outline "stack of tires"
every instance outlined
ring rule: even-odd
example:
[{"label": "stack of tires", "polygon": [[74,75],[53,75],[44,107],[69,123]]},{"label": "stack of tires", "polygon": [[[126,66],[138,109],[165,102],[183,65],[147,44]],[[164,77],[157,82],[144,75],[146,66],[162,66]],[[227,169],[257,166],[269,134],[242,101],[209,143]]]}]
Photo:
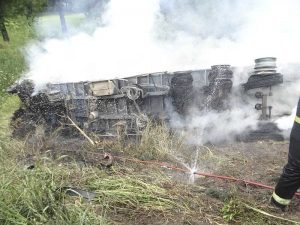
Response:
[{"label": "stack of tires", "polygon": [[244,88],[246,91],[252,89],[267,87],[269,87],[283,83],[283,75],[279,73],[276,72],[276,58],[272,57],[266,57],[264,58],[259,58],[255,60],[255,66],[254,71],[248,79],[247,83],[243,84]]},{"label": "stack of tires", "polygon": [[212,68],[211,69],[208,76],[209,84],[210,85],[214,85],[214,84],[217,80],[221,80],[225,82],[231,81],[231,80],[233,77],[233,73],[230,67],[230,65],[214,65],[210,67]]},{"label": "stack of tires", "polygon": [[233,73],[230,67],[230,65],[215,65],[211,67],[211,70],[208,76],[209,86],[208,85],[206,96],[207,94],[206,103],[206,108],[209,109],[220,110],[225,108],[225,102],[224,102],[231,90],[233,83],[232,81]]},{"label": "stack of tires", "polygon": [[191,74],[192,73],[178,73],[173,75],[175,76],[171,79],[171,83],[170,94],[172,98],[172,103],[178,113],[183,115],[186,114],[193,101],[193,92],[194,94],[193,87],[193,78]]}]

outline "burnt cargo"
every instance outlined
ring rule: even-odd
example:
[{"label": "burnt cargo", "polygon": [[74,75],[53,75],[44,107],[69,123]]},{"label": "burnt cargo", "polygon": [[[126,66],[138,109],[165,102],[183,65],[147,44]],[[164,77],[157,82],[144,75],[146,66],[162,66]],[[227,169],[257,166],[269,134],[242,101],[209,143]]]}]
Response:
[{"label": "burnt cargo", "polygon": [[[122,79],[105,80],[89,82],[47,84],[44,89],[34,93],[34,84],[27,80],[13,86],[7,91],[18,94],[22,102],[20,109],[16,111],[12,118],[13,135],[18,136],[22,136],[30,132],[34,131],[35,127],[42,123],[48,132],[59,127],[69,128],[69,123],[68,118],[72,119],[81,129],[90,132],[94,132],[100,135],[109,136],[118,135],[118,130],[122,126],[122,131],[127,135],[137,135],[145,126],[149,120],[168,121],[170,111],[175,111],[182,116],[186,116],[191,105],[195,105],[202,109],[209,107],[217,110],[222,108],[225,100],[232,87],[232,72],[229,66],[215,67],[211,70],[198,70],[188,71],[152,73],[129,77]],[[211,99],[208,104],[207,99]]]},{"label": "burnt cargo", "polygon": [[[150,73],[119,79],[67,83],[47,84],[43,90],[35,91],[33,83],[27,80],[18,83],[11,87],[8,92],[19,96],[22,103],[20,108],[14,113],[11,123],[13,136],[21,137],[33,132],[37,126],[43,125],[47,133],[59,128],[66,133],[73,133],[74,129],[70,125],[70,120],[86,132],[92,132],[102,136],[119,136],[120,132],[128,136],[133,135],[139,135],[149,121],[163,121],[167,123],[174,112],[183,118],[188,118],[190,109],[194,108],[206,112],[213,110],[219,112],[230,109],[229,99],[233,83],[233,69],[228,65],[215,65],[210,68],[212,69],[171,72]],[[259,118],[261,128],[271,123],[271,113],[272,107],[268,103],[267,99],[271,97],[271,87],[283,83],[283,76],[276,72],[276,58],[270,57],[255,60],[254,72],[250,73],[248,81],[240,85],[241,95],[251,96],[262,102],[255,105],[252,109],[261,111]]]}]

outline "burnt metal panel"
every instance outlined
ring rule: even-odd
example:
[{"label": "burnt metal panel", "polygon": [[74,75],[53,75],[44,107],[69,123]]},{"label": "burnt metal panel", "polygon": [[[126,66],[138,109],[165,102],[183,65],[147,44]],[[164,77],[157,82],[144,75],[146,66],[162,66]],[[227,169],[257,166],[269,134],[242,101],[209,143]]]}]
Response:
[{"label": "burnt metal panel", "polygon": [[100,114],[106,114],[106,110],[107,112],[106,107],[106,100],[99,100],[98,103],[98,107],[97,108]]},{"label": "burnt metal panel", "polygon": [[118,112],[117,113],[116,103],[114,99],[109,99],[111,100],[107,100],[106,103],[106,114],[117,114]]},{"label": "burnt metal panel", "polygon": [[66,84],[59,84],[59,88],[62,93],[66,96],[68,95],[68,88]]},{"label": "burnt metal panel", "polygon": [[149,76],[150,80],[150,83],[155,85],[156,86],[161,86],[162,84],[162,75],[160,74],[153,74],[155,75],[151,75]]},{"label": "burnt metal panel", "polygon": [[75,87],[74,83],[68,83],[66,84],[68,89],[68,93],[71,98],[76,98],[76,94]]},{"label": "burnt metal panel", "polygon": [[128,113],[127,106],[127,100],[124,96],[124,98],[121,98],[117,99],[117,104],[116,102],[117,108],[117,112],[121,115],[127,114]]},{"label": "burnt metal panel", "polygon": [[164,96],[154,96],[156,97],[151,97],[150,100],[151,113],[159,113],[163,111],[164,109]]},{"label": "burnt metal panel", "polygon": [[75,83],[74,85],[75,89],[75,93],[77,97],[83,97],[87,96],[85,94],[84,85],[81,81],[80,83]]},{"label": "burnt metal panel", "polygon": [[147,76],[140,76],[142,77],[137,77],[137,83],[140,84],[148,84],[149,83],[148,80],[149,82],[149,77]]},{"label": "burnt metal panel", "polygon": [[208,81],[207,77],[209,73],[210,70],[199,70],[191,72],[191,74],[193,78],[193,86],[196,88],[200,88],[204,86],[207,86],[209,84]]}]

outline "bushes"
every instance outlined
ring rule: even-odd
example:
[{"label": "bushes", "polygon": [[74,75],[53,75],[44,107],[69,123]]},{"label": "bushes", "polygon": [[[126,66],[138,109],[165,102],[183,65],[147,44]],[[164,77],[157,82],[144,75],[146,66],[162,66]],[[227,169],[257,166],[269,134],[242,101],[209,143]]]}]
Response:
[{"label": "bushes", "polygon": [[26,64],[24,56],[22,52],[22,48],[34,35],[33,29],[26,21],[22,16],[13,20],[8,20],[6,24],[7,24],[7,28],[10,34],[11,41],[8,43],[4,43],[0,38],[0,105],[7,96],[5,92],[8,86],[9,87],[16,79],[20,78],[21,74],[26,70]]}]

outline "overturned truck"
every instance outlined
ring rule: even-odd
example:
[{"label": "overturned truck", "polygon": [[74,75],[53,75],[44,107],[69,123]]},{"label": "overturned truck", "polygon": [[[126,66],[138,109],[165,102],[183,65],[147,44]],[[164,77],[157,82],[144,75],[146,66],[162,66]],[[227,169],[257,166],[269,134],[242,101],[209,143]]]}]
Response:
[{"label": "overturned truck", "polygon": [[[214,65],[211,69],[187,71],[153,73],[134,76],[121,79],[116,79],[87,82],[47,84],[43,90],[35,91],[33,83],[29,80],[24,80],[10,87],[8,92],[19,96],[22,103],[20,108],[13,115],[11,124],[13,136],[23,136],[34,131],[37,126],[43,125],[47,133],[59,127],[63,127],[65,131],[69,131],[71,119],[79,127],[88,132],[93,132],[103,136],[116,136],[122,133],[128,135],[139,135],[149,120],[160,121],[168,121],[171,112],[176,112],[183,117],[188,116],[188,112],[191,107],[195,107],[201,110],[214,110],[221,111],[230,107],[227,100],[233,85],[233,69],[228,65]],[[250,76],[248,82],[243,85],[245,92],[254,89],[268,89],[283,82],[283,76],[276,72],[275,58],[265,58],[256,60],[255,72]],[[255,106],[258,110],[262,110],[261,120],[268,120],[271,116],[271,112],[267,113],[266,109],[271,110],[267,103],[268,93],[258,91],[257,97],[262,98],[262,104]]]}]

